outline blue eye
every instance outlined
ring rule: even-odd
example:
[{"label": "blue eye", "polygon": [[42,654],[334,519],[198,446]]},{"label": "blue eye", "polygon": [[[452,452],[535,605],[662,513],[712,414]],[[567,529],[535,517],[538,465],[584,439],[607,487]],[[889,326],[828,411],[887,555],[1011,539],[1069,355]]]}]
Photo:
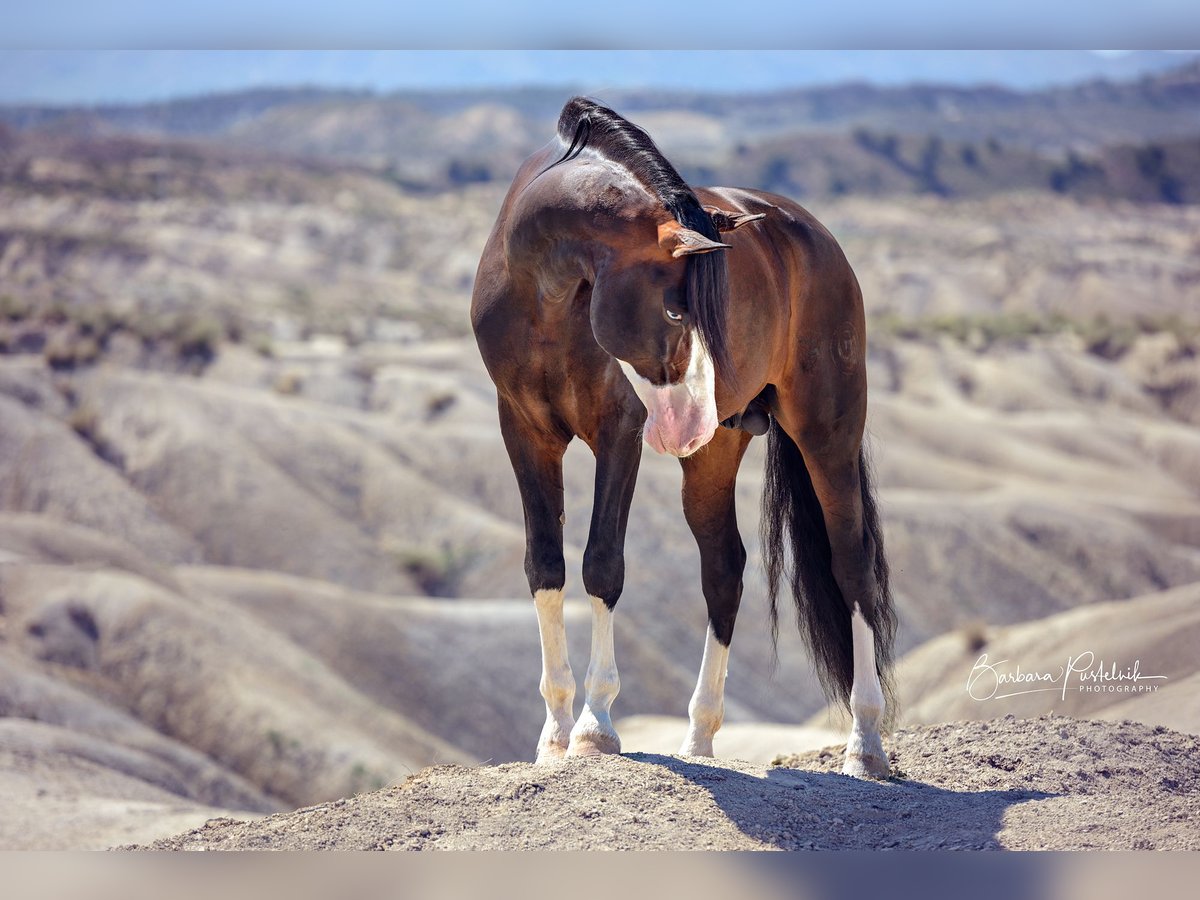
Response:
[{"label": "blue eye", "polygon": [[669,309],[664,310],[666,316],[670,321],[678,323],[682,321],[683,315],[680,313],[675,312]]}]

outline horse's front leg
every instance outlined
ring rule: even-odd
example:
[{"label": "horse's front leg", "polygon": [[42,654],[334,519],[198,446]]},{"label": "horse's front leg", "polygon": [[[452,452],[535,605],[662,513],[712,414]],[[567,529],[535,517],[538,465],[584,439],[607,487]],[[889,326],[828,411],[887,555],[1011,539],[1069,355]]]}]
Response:
[{"label": "horse's front leg", "polygon": [[634,407],[630,412],[614,417],[591,444],[598,460],[593,511],[583,565],[584,584],[593,609],[591,655],[585,682],[585,706],[571,734],[568,755],[583,756],[620,752],[620,740],[611,721],[611,708],[620,688],[613,643],[613,614],[624,583],[624,544],[629,511],[641,456],[641,424],[645,415]]},{"label": "horse's front leg", "polygon": [[499,406],[501,430],[517,480],[523,506],[526,534],[525,570],[536,608],[541,645],[542,667],[540,691],[545,701],[547,717],[537,745],[537,762],[561,758],[566,752],[574,723],[573,710],[575,679],[569,663],[563,611],[565,564],[563,552],[563,492],[562,460],[570,436],[547,433],[531,424],[520,412],[501,399]]},{"label": "horse's front leg", "polygon": [[751,435],[743,431],[721,428],[708,445],[683,461],[683,503],[685,515],[700,550],[702,588],[708,610],[708,626],[702,662],[694,693],[689,704],[689,729],[679,752],[685,756],[713,756],[713,737],[723,722],[724,692],[730,645],[741,597],[746,553],[737,527],[734,497],[736,475]]}]

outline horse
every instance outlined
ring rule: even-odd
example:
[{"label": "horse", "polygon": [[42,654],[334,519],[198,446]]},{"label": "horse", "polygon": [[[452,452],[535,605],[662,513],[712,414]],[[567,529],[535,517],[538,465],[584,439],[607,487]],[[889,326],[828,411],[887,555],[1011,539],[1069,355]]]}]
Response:
[{"label": "horse", "polygon": [[[735,514],[735,480],[750,439],[765,433],[767,446],[760,526],[773,641],[778,633],[778,593],[782,584],[793,596],[798,622],[825,694],[853,715],[842,772],[859,777],[886,778],[890,770],[880,731],[891,705],[891,668],[896,624],[881,531],[864,442],[867,395],[864,306],[860,286],[837,240],[807,210],[785,197],[751,189],[689,187],[644,130],[594,100],[576,96],[563,106],[554,139],[521,164],[481,255],[472,295],[471,322],[481,356],[496,387],[499,425],[522,501],[526,539],[525,569],[539,624],[546,719],[536,749],[536,761],[621,752],[610,711],[620,686],[613,648],[613,615],[625,581],[624,541],[643,443],[681,460],[683,512],[701,554],[701,585],[709,620],[681,756],[713,756],[713,737],[722,724],[727,666],[747,557]],[[581,716],[574,718],[575,679],[568,660],[563,608],[565,585],[563,455],[577,436],[597,458],[594,501],[581,572],[592,610],[592,641]]]}]

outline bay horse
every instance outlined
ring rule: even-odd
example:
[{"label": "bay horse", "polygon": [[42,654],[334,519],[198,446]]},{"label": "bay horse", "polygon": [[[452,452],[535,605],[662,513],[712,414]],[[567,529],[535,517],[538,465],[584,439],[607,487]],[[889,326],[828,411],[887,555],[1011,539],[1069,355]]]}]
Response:
[{"label": "bay horse", "polygon": [[[861,777],[887,777],[890,768],[880,737],[896,626],[878,517],[863,442],[867,397],[864,308],[858,281],[836,240],[810,213],[788,198],[755,190],[689,187],[643,130],[603,105],[579,96],[565,103],[554,139],[520,166],[479,261],[470,314],[480,353],[497,389],[500,430],[519,485],[526,533],[525,570],[536,608],[543,657],[540,687],[548,715],[537,746],[537,760],[621,752],[610,709],[620,687],[613,649],[613,613],[624,582],[624,539],[644,440],[656,451],[680,458],[684,515],[699,547],[708,629],[681,755],[710,756],[723,716],[724,683],[746,558],[734,511],[735,480],[747,445],[756,433],[768,435],[760,527],[773,639],[778,630],[776,596],[783,581],[795,600],[797,619],[826,695],[853,713],[843,772]],[[573,719],[575,681],[568,661],[563,609],[565,579],[563,457],[570,440],[580,437],[596,456],[595,496],[581,574],[593,610],[591,654],[580,718]]]}]

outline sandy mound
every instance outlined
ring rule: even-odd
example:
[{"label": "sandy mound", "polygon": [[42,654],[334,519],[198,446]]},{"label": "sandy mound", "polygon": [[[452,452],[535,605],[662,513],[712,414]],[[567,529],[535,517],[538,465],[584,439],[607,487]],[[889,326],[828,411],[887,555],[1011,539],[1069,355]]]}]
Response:
[{"label": "sandy mound", "polygon": [[895,766],[903,774],[887,783],[865,782],[837,775],[834,751],[817,751],[786,758],[773,767],[642,754],[564,762],[542,767],[521,763],[475,768],[440,766],[424,770],[398,786],[251,822],[217,819],[194,831],[149,845],[150,849],[783,849],[817,848],[1200,849],[1200,741],[1194,737],[1130,723],[1113,724],[1054,717],[1026,720],[1010,718],[984,723],[958,723],[900,731],[889,741]]},{"label": "sandy mound", "polygon": [[[733,722],[725,721],[714,740],[715,757],[765,764],[776,758],[780,747],[790,748],[794,752],[822,748],[844,739],[844,734],[826,728],[758,722]],[[688,721],[685,717],[638,715],[616,721],[615,725],[621,737],[623,751],[627,753],[660,754],[676,754],[688,729]]]}]

